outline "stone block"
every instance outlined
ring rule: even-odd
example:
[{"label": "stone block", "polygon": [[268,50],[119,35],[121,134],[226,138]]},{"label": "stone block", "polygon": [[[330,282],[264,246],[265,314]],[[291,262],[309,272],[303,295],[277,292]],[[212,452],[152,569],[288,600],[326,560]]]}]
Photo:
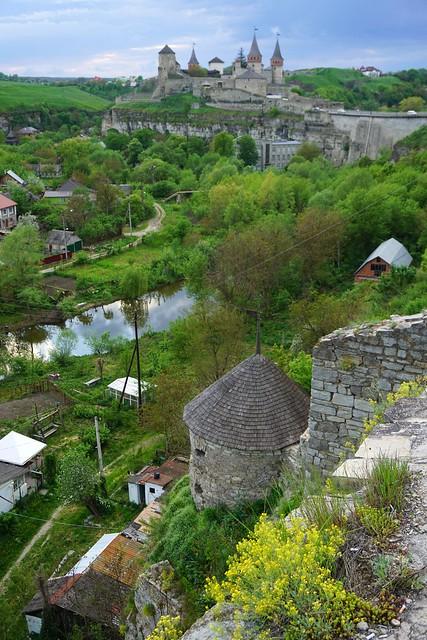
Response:
[{"label": "stone block", "polygon": [[315,400],[325,401],[329,402],[331,399],[332,394],[329,392],[323,391],[316,389],[312,389],[311,394],[311,398]]},{"label": "stone block", "polygon": [[354,408],[360,411],[362,411],[368,413],[372,413],[372,408],[367,400],[356,398],[355,397],[354,404]]},{"label": "stone block", "polygon": [[382,354],[383,352],[383,347],[381,346],[367,344],[363,344],[363,351],[364,353],[373,354]]},{"label": "stone block", "polygon": [[386,369],[395,371],[399,371],[402,370],[403,366],[402,364],[398,364],[394,361],[385,360],[384,362],[383,360],[382,366]]},{"label": "stone block", "polygon": [[334,405],[348,407],[353,407],[354,403],[354,397],[338,393],[334,393],[332,397],[332,402]]},{"label": "stone block", "polygon": [[336,407],[332,406],[333,405],[326,406],[316,403],[312,403],[310,409],[311,412],[315,411],[321,413],[319,414],[335,416],[336,414]]},{"label": "stone block", "polygon": [[[383,457],[390,458],[409,459],[411,448],[411,441],[409,437],[393,435],[385,435],[381,437],[369,436],[361,445],[355,454],[355,458],[376,459]],[[382,428],[379,424],[378,429]]]},{"label": "stone block", "polygon": [[344,461],[332,474],[336,479],[350,480],[354,480],[358,481],[366,479],[371,471],[375,463],[374,459],[352,458]]},{"label": "stone block", "polygon": [[313,388],[311,389],[324,390],[325,383],[323,381],[315,379],[314,380],[313,378],[311,386]]}]

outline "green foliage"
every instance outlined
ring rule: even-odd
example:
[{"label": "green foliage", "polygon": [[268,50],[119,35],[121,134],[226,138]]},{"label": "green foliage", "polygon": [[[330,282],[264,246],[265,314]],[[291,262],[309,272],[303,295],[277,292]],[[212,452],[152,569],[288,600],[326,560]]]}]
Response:
[{"label": "green foliage", "polygon": [[99,515],[99,506],[98,502],[99,486],[99,480],[94,463],[87,455],[84,449],[80,447],[75,447],[69,449],[60,460],[57,481],[58,493],[63,501],[67,504],[73,503],[86,505],[95,515]]},{"label": "green foliage", "polygon": [[271,349],[270,355],[273,360],[288,376],[307,391],[309,392],[311,388],[312,370],[312,356],[302,351],[295,353],[291,351],[287,351],[283,346],[276,346]]},{"label": "green foliage", "polygon": [[320,531],[316,526],[307,526],[302,519],[294,518],[289,525],[283,519],[269,520],[263,514],[250,536],[238,544],[237,552],[231,559],[223,581],[217,579],[207,580],[207,595],[217,602],[228,601],[237,605],[246,617],[259,623],[259,638],[270,638],[280,630],[280,636],[285,640],[322,640],[328,638],[351,636],[357,622],[363,619],[374,622],[387,621],[392,614],[384,611],[346,590],[341,582],[333,578],[333,568],[345,538],[343,531],[333,525]]},{"label": "green foliage", "polygon": [[362,505],[356,508],[356,512],[357,516],[368,534],[374,537],[379,541],[383,541],[398,529],[399,525],[399,521],[388,511],[384,509]]},{"label": "green foliage", "polygon": [[222,507],[205,509],[197,512],[191,496],[188,477],[179,481],[168,495],[162,517],[154,524],[151,539],[153,546],[150,558],[153,562],[168,559],[174,568],[186,591],[198,601],[198,608],[203,604],[202,590],[206,577],[214,575],[222,576],[226,569],[228,557],[234,553],[236,544],[254,524],[263,507],[261,504],[243,506],[230,510]]},{"label": "green foliage", "polygon": [[258,152],[255,140],[249,135],[242,135],[237,139],[238,151],[238,156],[240,160],[242,160],[245,165],[251,166],[256,165],[258,158]]},{"label": "green foliage", "polygon": [[230,157],[234,155],[234,140],[232,135],[224,131],[216,134],[212,140],[212,150],[217,153],[221,156]]},{"label": "green foliage", "polygon": [[56,339],[56,341],[51,353],[52,358],[58,362],[62,364],[68,360],[71,356],[77,344],[78,339],[76,335],[71,328],[63,328],[59,333]]},{"label": "green foliage", "polygon": [[368,506],[378,509],[392,509],[397,512],[401,511],[404,505],[405,487],[409,479],[410,474],[408,462],[397,458],[386,458],[384,457],[377,460],[368,476],[365,487],[365,499]]},{"label": "green foliage", "polygon": [[52,451],[48,451],[43,458],[43,468],[42,466],[43,474],[43,479],[48,487],[54,487],[56,482],[57,466],[57,455]]},{"label": "green foliage", "polygon": [[2,266],[0,273],[0,297],[11,300],[25,290],[23,301],[30,304],[38,295],[34,290],[40,279],[38,269],[42,256],[42,247],[39,232],[37,226],[33,224],[19,224],[0,244],[0,262]]}]

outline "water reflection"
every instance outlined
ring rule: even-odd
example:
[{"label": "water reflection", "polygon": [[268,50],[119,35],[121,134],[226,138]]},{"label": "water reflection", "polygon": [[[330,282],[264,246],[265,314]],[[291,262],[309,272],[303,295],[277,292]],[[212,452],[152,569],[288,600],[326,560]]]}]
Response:
[{"label": "water reflection", "polygon": [[[71,329],[77,337],[78,341],[73,355],[84,355],[90,353],[90,349],[86,342],[88,337],[108,332],[112,338],[119,337],[132,340],[134,334],[133,323],[134,313],[120,300],[107,305],[99,306],[66,321],[62,326]],[[140,306],[144,311],[140,316],[141,334],[149,331],[161,331],[167,328],[170,323],[189,312],[194,302],[185,288],[178,289],[169,287],[146,295]],[[12,354],[28,351],[38,357],[49,359],[52,350],[61,327],[53,325],[41,325],[8,334],[8,351]]]}]

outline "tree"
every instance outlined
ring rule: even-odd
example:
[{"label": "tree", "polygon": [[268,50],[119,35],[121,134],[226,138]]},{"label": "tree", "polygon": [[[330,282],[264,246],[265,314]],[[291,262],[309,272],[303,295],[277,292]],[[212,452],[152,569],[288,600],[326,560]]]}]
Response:
[{"label": "tree", "polygon": [[165,438],[166,455],[186,454],[189,450],[188,430],[184,423],[182,418],[184,406],[193,394],[193,384],[190,378],[178,371],[162,372],[155,380],[155,400],[144,405],[144,423],[149,430],[164,434]]},{"label": "tree", "polygon": [[37,227],[31,224],[18,224],[16,228],[7,236],[3,240],[0,244],[0,294],[2,298],[10,299],[18,296],[19,292],[26,288],[31,288],[37,286],[40,281],[40,274],[38,268],[42,259],[42,245],[38,229]]},{"label": "tree", "polygon": [[422,97],[418,96],[410,96],[400,101],[399,106],[400,111],[422,111],[426,108],[426,103]]},{"label": "tree", "polygon": [[239,50],[236,60],[236,61],[240,62],[242,68],[246,68],[247,66],[247,60],[246,56],[242,47]]},{"label": "tree", "polygon": [[309,142],[305,142],[299,147],[296,155],[302,157],[307,160],[311,161],[321,155],[321,151],[317,145],[313,143]]},{"label": "tree", "polygon": [[60,331],[56,339],[55,344],[51,352],[52,357],[62,364],[67,361],[72,354],[77,344],[78,340],[77,336],[72,329],[68,328],[64,328],[60,330]]},{"label": "tree", "polygon": [[95,334],[87,337],[85,341],[91,350],[92,354],[99,356],[111,353],[114,346],[114,342],[110,335],[108,331],[106,331],[99,335]]},{"label": "tree", "polygon": [[308,208],[298,216],[296,226],[296,242],[298,246],[297,252],[302,264],[302,272],[305,281],[312,281],[321,278],[325,273],[327,267],[331,268],[334,261],[339,263],[341,242],[343,237],[345,225],[345,218],[338,212],[331,210],[325,211],[314,208]]},{"label": "tree", "polygon": [[259,156],[258,151],[255,140],[249,135],[243,135],[237,139],[237,143],[239,151],[238,154],[238,158],[243,161],[245,165],[251,166],[256,165]]},{"label": "tree", "polygon": [[190,361],[200,383],[204,385],[211,383],[221,377],[241,359],[245,329],[244,321],[238,310],[226,305],[214,304],[210,301],[199,302],[191,315],[184,319],[177,322],[172,330],[174,338],[174,348],[178,355],[184,355]]},{"label": "tree", "polygon": [[234,139],[232,135],[224,131],[215,135],[212,141],[212,150],[222,156],[229,157],[234,156]]},{"label": "tree", "polygon": [[57,479],[58,492],[65,503],[72,504],[84,504],[97,517],[100,513],[98,497],[99,493],[99,477],[94,463],[89,458],[83,448],[75,447],[68,450],[63,456],[60,461]]}]

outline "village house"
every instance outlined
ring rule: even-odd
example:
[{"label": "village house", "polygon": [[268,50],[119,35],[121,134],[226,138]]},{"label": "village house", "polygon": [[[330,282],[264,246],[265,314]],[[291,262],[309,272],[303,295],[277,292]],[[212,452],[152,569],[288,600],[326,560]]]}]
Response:
[{"label": "village house", "polygon": [[136,504],[143,504],[148,505],[159,498],[163,493],[171,488],[175,481],[188,473],[188,460],[181,457],[175,457],[165,462],[159,466],[145,466],[139,472],[128,477],[128,485],[129,501]]},{"label": "village house", "polygon": [[269,167],[274,167],[278,169],[282,169],[288,165],[293,157],[297,152],[302,143],[294,140],[268,139],[258,139],[256,142],[258,150],[258,157],[257,168],[263,170]]},{"label": "village house", "polygon": [[383,76],[382,71],[373,66],[363,66],[359,68],[359,70],[364,76],[368,77],[377,78]]},{"label": "village house", "polygon": [[406,267],[411,265],[413,259],[403,244],[393,238],[391,238],[380,244],[366,259],[357,270],[354,275],[355,282],[360,282],[364,280],[377,280],[383,273],[387,273],[391,271],[393,267]]},{"label": "village house", "polygon": [[63,253],[67,250],[68,253],[73,253],[82,249],[83,245],[82,241],[73,231],[65,230],[60,230],[54,229],[49,232],[46,244],[47,249],[49,254],[54,255]]},{"label": "village house", "polygon": [[0,231],[7,231],[11,229],[16,226],[17,222],[17,203],[4,195],[0,193]]},{"label": "village house", "polygon": [[24,179],[22,178],[12,170],[8,169],[0,178],[0,185],[5,186],[12,184],[17,185],[23,187],[26,183]]},{"label": "village house", "polygon": [[144,549],[142,544],[121,532],[103,535],[80,559],[67,574],[60,577],[48,579],[43,588],[32,599],[23,610],[29,634],[40,634],[42,627],[44,609],[49,605],[55,616],[56,623],[66,631],[71,631],[73,625],[81,623],[88,619],[109,629],[108,637],[112,640],[121,640],[120,625],[123,621],[125,607],[135,587],[141,568],[140,560]]},{"label": "village house", "polygon": [[42,481],[42,475],[40,471],[41,463],[41,451],[45,448],[45,444],[12,430],[0,440],[0,513],[8,512],[24,497],[30,493],[39,489]]},{"label": "village house", "polygon": [[90,200],[95,200],[95,192],[84,185],[72,179],[68,179],[56,190],[46,190],[43,196],[44,199],[52,200],[57,202],[59,204],[65,204],[74,194],[80,190],[82,190],[82,193],[88,194]]}]

